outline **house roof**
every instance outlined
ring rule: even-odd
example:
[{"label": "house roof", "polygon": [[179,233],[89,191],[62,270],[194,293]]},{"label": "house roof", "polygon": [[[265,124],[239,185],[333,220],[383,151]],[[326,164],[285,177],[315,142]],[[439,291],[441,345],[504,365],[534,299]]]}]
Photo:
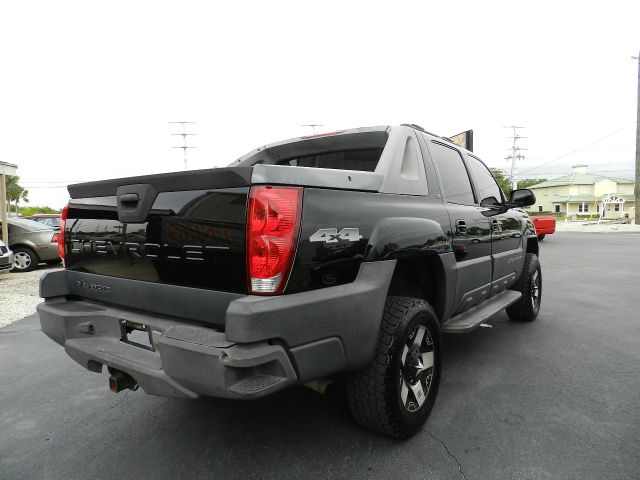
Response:
[{"label": "house roof", "polygon": [[552,203],[561,203],[582,202],[597,202],[602,201],[600,197],[589,195],[571,195],[567,196],[559,197],[554,197]]},{"label": "house roof", "polygon": [[634,182],[630,180],[600,175],[596,175],[584,173],[573,173],[531,186],[532,189],[567,185],[584,184],[593,184],[602,180],[608,180],[622,184],[633,184]]}]

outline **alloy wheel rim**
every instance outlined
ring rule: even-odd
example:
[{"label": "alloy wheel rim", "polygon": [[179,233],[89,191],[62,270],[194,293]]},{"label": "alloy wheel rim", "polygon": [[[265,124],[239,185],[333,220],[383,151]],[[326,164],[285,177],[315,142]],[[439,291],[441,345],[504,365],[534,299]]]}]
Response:
[{"label": "alloy wheel rim", "polygon": [[420,409],[425,403],[431,388],[435,363],[434,346],[432,337],[428,329],[423,325],[418,325],[409,337],[403,347],[400,370],[400,399],[405,409],[410,412],[414,412]]},{"label": "alloy wheel rim", "polygon": [[531,300],[532,306],[535,310],[537,308],[540,302],[541,286],[541,282],[539,273],[536,269],[532,277],[531,284]]},{"label": "alloy wheel rim", "polygon": [[31,264],[31,257],[27,254],[23,252],[19,252],[15,254],[14,261],[14,266],[18,269],[24,269],[28,268]]}]

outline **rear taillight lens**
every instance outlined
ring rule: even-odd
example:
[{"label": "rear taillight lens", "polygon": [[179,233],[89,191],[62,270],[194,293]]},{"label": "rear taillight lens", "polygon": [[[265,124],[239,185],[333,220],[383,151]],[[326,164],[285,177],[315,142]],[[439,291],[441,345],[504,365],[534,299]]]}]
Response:
[{"label": "rear taillight lens", "polygon": [[302,188],[261,186],[251,188],[249,195],[249,205],[247,215],[247,257],[248,285],[249,293],[268,295],[273,295],[281,293],[286,283],[294,256],[297,243],[301,212]]},{"label": "rear taillight lens", "polygon": [[60,229],[57,240],[58,246],[58,254],[61,260],[65,263],[65,252],[66,222],[68,211],[68,206],[65,206],[63,209],[61,214]]},{"label": "rear taillight lens", "polygon": [[51,243],[58,243],[59,241],[59,233],[57,232],[52,235]]}]

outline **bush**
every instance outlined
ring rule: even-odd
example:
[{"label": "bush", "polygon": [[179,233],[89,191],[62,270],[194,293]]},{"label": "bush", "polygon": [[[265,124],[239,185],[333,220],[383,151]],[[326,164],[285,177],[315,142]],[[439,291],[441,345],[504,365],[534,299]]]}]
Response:
[{"label": "bush", "polygon": [[23,207],[19,207],[19,212],[22,217],[30,216],[36,214],[57,214],[61,213],[61,210],[54,209],[50,207],[42,206],[27,206]]}]

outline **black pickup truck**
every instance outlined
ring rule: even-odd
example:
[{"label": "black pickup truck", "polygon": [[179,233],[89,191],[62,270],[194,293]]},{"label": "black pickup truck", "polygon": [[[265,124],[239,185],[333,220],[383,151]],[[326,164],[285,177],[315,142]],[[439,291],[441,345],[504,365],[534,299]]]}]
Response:
[{"label": "black pickup truck", "polygon": [[333,377],[344,381],[351,412],[359,424],[397,438],[406,438],[420,429],[434,404],[441,375],[441,332],[468,332],[504,308],[512,319],[532,322],[540,311],[541,280],[536,233],[527,215],[518,208],[535,203],[530,190],[515,190],[507,200],[488,169],[475,155],[413,124],[354,129],[287,140],[256,149],[225,168],[143,176],[71,185],[69,206],[64,209],[59,248],[67,268],[42,276],[39,293],[46,300],[37,307],[44,332],[85,368],[98,373],[107,365],[111,391],[141,388],[149,394],[193,398],[211,396],[244,399],[259,398],[290,386]]}]

